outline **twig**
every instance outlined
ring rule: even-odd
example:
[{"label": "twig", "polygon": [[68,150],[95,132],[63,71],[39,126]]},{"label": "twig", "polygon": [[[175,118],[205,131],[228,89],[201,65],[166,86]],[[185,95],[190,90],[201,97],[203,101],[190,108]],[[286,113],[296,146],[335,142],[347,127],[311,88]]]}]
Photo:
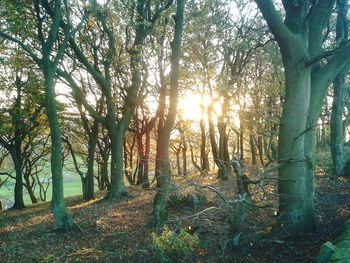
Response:
[{"label": "twig", "polygon": [[73,224],[76,226],[83,236],[84,234],[85,236],[85,234],[81,228],[78,224],[79,223],[74,222]]}]

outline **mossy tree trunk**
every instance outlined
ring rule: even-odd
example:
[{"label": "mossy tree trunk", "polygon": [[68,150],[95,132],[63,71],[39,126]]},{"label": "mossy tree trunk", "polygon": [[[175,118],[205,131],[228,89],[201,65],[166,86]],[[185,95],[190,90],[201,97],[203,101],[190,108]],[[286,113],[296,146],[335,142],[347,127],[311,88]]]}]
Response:
[{"label": "mossy tree trunk", "polygon": [[[344,173],[344,167],[346,162],[344,155],[344,140],[343,117],[343,113],[345,102],[345,97],[346,85],[345,87],[347,72],[348,74],[348,65],[339,73],[333,82],[333,97],[331,119],[331,150],[333,165],[333,169],[335,176],[342,176]],[[348,5],[348,1],[342,0],[337,0],[337,14],[336,39],[338,45],[341,46],[348,38],[348,26],[347,15],[349,7]]]},{"label": "mossy tree trunk", "polygon": [[333,171],[335,176],[342,176],[344,171],[345,161],[343,145],[344,145],[343,117],[343,113],[345,98],[345,84],[346,72],[342,70],[337,76],[333,84],[333,97],[331,119],[331,152],[333,164]]},{"label": "mossy tree trunk", "polygon": [[43,59],[43,67],[45,91],[45,97],[46,109],[48,117],[51,134],[51,141],[52,145],[51,150],[51,162],[52,184],[52,199],[51,204],[57,230],[66,232],[72,228],[73,222],[69,214],[68,213],[64,203],[63,185],[62,162],[62,152],[61,131],[58,119],[57,108],[55,98],[55,73],[48,55],[47,59]]},{"label": "mossy tree trunk", "polygon": [[319,253],[317,259],[316,258],[317,263],[345,263],[350,262],[350,252],[349,254],[350,248],[350,219],[347,219],[343,225],[342,229],[341,229],[340,233],[333,243],[328,241],[322,245]]},{"label": "mossy tree trunk", "polygon": [[[62,154],[61,128],[60,127],[57,110],[55,88],[55,77],[58,64],[62,57],[65,48],[67,44],[67,39],[70,33],[66,27],[64,31],[65,38],[56,55],[53,61],[50,59],[56,42],[59,36],[60,25],[62,18],[62,4],[61,0],[54,0],[54,8],[51,15],[52,21],[46,41],[41,40],[42,42],[42,52],[41,67],[44,77],[45,99],[45,105],[49,123],[51,135],[51,162],[52,184],[52,199],[51,204],[52,210],[55,220],[57,230],[65,232],[71,230],[73,222],[64,204],[63,181],[63,176],[62,169],[63,165]],[[39,12],[36,16],[40,17]],[[38,33],[43,35],[43,32]]]},{"label": "mossy tree trunk", "polygon": [[87,162],[86,183],[86,194],[85,199],[87,200],[91,200],[95,198],[94,187],[94,174],[95,154],[98,137],[99,125],[100,124],[96,121],[95,121],[92,128],[91,129],[88,140],[88,153]]},{"label": "mossy tree trunk", "polygon": [[157,141],[158,149],[158,164],[159,174],[157,177],[157,182],[158,186],[156,195],[153,204],[153,211],[155,223],[158,227],[162,226],[165,222],[167,218],[166,211],[166,197],[169,191],[171,176],[171,170],[169,156],[169,143],[171,131],[175,121],[177,109],[178,95],[180,61],[181,53],[181,46],[183,29],[184,17],[185,0],[177,0],[177,9],[175,17],[174,15],[175,25],[174,39],[171,44],[171,61],[170,84],[170,88],[169,109],[163,126],[158,132],[158,143]]},{"label": "mossy tree trunk", "polygon": [[[323,31],[334,7],[335,1],[323,0],[313,3],[309,2],[283,1],[283,6],[286,13],[285,22],[282,21],[271,0],[255,0],[276,39],[279,45],[285,70],[285,86],[286,92],[280,126],[278,154],[279,164],[279,225],[282,230],[290,234],[314,230],[316,226],[314,211],[314,173],[315,127],[328,87],[339,72],[350,59],[350,45],[345,45],[332,55],[323,52]],[[326,65],[319,62],[323,57],[329,61]]]}]

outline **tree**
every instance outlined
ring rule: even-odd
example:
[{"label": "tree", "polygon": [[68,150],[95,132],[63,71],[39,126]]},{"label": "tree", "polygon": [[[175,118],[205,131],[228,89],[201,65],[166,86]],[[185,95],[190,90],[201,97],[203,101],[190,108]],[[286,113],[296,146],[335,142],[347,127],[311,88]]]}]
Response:
[{"label": "tree", "polygon": [[143,103],[139,108],[134,117],[135,123],[135,133],[138,150],[137,179],[136,184],[140,184],[144,188],[149,188],[150,184],[149,179],[149,161],[151,146],[151,132],[154,127],[156,123],[158,113],[157,112],[153,118],[148,108]]},{"label": "tree", "polygon": [[[226,166],[225,160],[228,158],[228,138],[226,129],[228,119],[225,111],[221,113],[216,124],[215,122],[214,113],[214,106],[219,100],[221,95],[225,95],[221,89],[221,82],[219,85],[220,68],[223,64],[223,56],[221,52],[225,30],[231,26],[229,16],[229,5],[228,1],[222,1],[213,0],[209,1],[189,1],[187,11],[189,18],[186,28],[187,33],[184,38],[185,45],[184,54],[184,66],[188,72],[185,83],[188,82],[189,89],[196,87],[195,92],[202,94],[202,113],[200,121],[201,142],[200,147],[202,173],[209,171],[209,162],[207,149],[206,118],[208,122],[209,141],[215,163],[218,168],[218,177],[224,179],[228,178],[229,165]],[[204,95],[210,95],[212,101],[209,105],[205,105],[204,100]],[[216,125],[219,132],[219,142],[216,141]],[[226,108],[229,97],[222,106]],[[214,95],[220,94],[215,100]]]},{"label": "tree", "polygon": [[[333,82],[333,99],[331,117],[331,151],[333,163],[333,167],[335,176],[340,176],[344,174],[344,169],[346,161],[345,159],[343,146],[344,142],[343,115],[344,105],[345,107],[346,78],[348,71],[348,67],[346,67],[340,71]],[[342,0],[337,0],[337,11],[336,34],[336,42],[339,48],[348,40],[348,26],[347,15],[349,7],[348,5],[348,1]]]},{"label": "tree", "polygon": [[[125,21],[130,24],[123,30],[127,32],[125,43],[121,48],[121,53],[123,53],[125,46],[129,61],[129,75],[124,80],[130,80],[121,85],[123,95],[122,100],[116,99],[113,80],[116,75],[121,74],[123,70],[114,67],[120,63],[116,61],[117,53],[117,43],[114,31],[111,26],[112,20],[110,16],[106,5],[100,5],[95,2],[91,3],[94,11],[94,19],[98,26],[93,30],[98,31],[99,39],[103,40],[103,44],[99,45],[92,43],[83,43],[89,47],[84,49],[78,39],[71,37],[69,40],[69,45],[82,69],[87,71],[101,91],[105,98],[106,104],[106,112],[105,117],[97,113],[89,104],[79,86],[66,70],[59,70],[58,74],[68,82],[72,89],[75,96],[89,113],[94,118],[103,125],[107,129],[111,143],[111,181],[106,198],[119,198],[127,195],[124,182],[123,148],[125,135],[127,131],[141,94],[140,90],[143,76],[142,71],[142,60],[145,41],[156,25],[157,21],[161,16],[171,5],[173,1],[159,1],[153,4],[150,0],[139,0],[136,5],[132,5],[125,3],[122,7],[122,11],[134,14]],[[121,8],[117,5],[115,9]]]},{"label": "tree", "polygon": [[[60,29],[60,25],[62,21],[63,9],[69,21],[69,11],[66,1],[56,0],[51,4],[47,1],[40,2],[39,0],[35,0],[33,4],[34,13],[32,15],[35,17],[37,25],[37,34],[32,40],[39,44],[41,58],[37,55],[35,50],[26,44],[20,39],[12,36],[5,32],[1,31],[0,36],[17,44],[23,49],[40,68],[44,76],[45,106],[48,117],[51,134],[51,161],[52,183],[52,199],[51,204],[53,213],[58,231],[68,231],[73,227],[73,222],[65,207],[63,195],[62,155],[61,129],[58,121],[57,106],[55,98],[55,77],[58,65],[64,54],[64,51],[73,32],[70,27],[65,27],[61,33]],[[25,7],[21,5],[14,6],[6,1],[5,5],[8,12],[9,8],[18,13],[23,12]],[[56,44],[62,32],[64,36],[63,41]],[[20,18],[14,17],[18,20]]]},{"label": "tree", "polygon": [[[40,158],[36,158],[35,155],[42,157],[46,155],[47,151],[46,147],[41,148],[38,137],[38,130],[45,131],[46,119],[43,115],[43,108],[42,83],[40,78],[31,61],[27,59],[21,50],[9,49],[10,53],[8,59],[4,61],[3,76],[1,76],[2,88],[2,92],[9,94],[13,93],[14,97],[2,102],[2,109],[0,115],[0,143],[9,153],[13,162],[15,170],[15,183],[14,194],[15,200],[13,208],[18,209],[24,208],[23,193],[23,186],[25,186],[33,203],[37,202],[33,189],[36,184],[35,173],[37,172],[33,170]],[[34,152],[35,144],[38,149]],[[26,64],[26,68],[22,67]]]},{"label": "tree", "polygon": [[226,145],[227,140],[226,135],[226,126],[223,120],[221,119],[225,116],[220,116],[218,122],[219,136],[220,134],[219,142],[220,140],[219,147],[216,140],[216,138],[215,127],[212,115],[213,110],[213,106],[216,101],[214,99],[208,107],[207,111],[209,127],[209,135],[213,157],[215,163],[218,167],[218,178],[225,180],[229,179],[228,178],[228,167],[223,153],[225,153],[224,149],[227,148],[227,143]]},{"label": "tree", "polygon": [[178,98],[179,75],[181,52],[181,43],[183,30],[184,18],[185,0],[177,0],[177,8],[175,16],[174,15],[175,25],[174,38],[171,44],[171,70],[170,77],[169,108],[163,126],[158,127],[157,152],[157,160],[158,164],[155,169],[159,169],[159,174],[157,177],[158,188],[153,203],[153,211],[155,222],[157,226],[162,226],[166,219],[166,197],[169,191],[171,176],[171,170],[169,156],[169,142],[172,129],[175,122]]},{"label": "tree", "polygon": [[[278,155],[279,161],[279,228],[290,234],[314,230],[316,226],[314,202],[314,176],[315,126],[329,85],[350,58],[350,49],[348,43],[339,49],[324,51],[323,46],[323,31],[332,12],[335,1],[324,0],[316,1],[296,1],[286,0],[282,1],[285,14],[284,23],[272,0],[255,0],[279,46],[285,71],[285,94],[282,114],[280,123]],[[325,59],[328,63],[322,63]]]}]

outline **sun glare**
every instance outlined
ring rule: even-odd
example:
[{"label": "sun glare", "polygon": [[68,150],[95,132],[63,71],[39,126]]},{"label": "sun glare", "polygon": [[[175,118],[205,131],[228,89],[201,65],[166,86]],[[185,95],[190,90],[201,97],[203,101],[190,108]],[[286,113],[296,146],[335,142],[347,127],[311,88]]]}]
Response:
[{"label": "sun glare", "polygon": [[[188,120],[199,121],[202,117],[206,120],[206,113],[205,109],[208,107],[212,100],[208,95],[202,96],[200,95],[202,94],[187,94],[179,98],[178,107],[179,112],[182,116],[182,118]],[[214,106],[214,108],[216,112],[221,111],[220,106],[217,102]],[[203,105],[204,107],[204,112],[203,109]]]},{"label": "sun glare", "polygon": [[[186,94],[179,97],[178,105],[178,109],[179,113],[184,120],[190,120],[198,122],[203,118],[207,122],[207,113],[206,108],[212,103],[212,99],[209,94],[204,94],[204,95],[196,93],[192,93],[190,94]],[[219,101],[213,104],[213,108],[214,110],[212,115],[214,122],[217,122],[217,118],[221,115],[221,105]],[[239,127],[239,119],[237,114],[239,108],[234,105],[233,109],[235,109],[235,112],[233,112],[233,124],[235,127]],[[204,111],[202,110],[204,105]]]}]

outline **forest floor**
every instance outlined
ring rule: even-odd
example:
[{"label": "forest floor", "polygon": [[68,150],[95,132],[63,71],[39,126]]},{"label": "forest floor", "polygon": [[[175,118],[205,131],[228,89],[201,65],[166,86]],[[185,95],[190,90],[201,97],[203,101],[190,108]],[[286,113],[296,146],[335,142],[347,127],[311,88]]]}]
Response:
[{"label": "forest floor", "polygon": [[[81,200],[81,196],[66,198],[66,203],[76,225],[75,229],[68,233],[57,233],[53,231],[54,223],[49,203],[37,204],[20,211],[12,211],[0,212],[0,262],[157,262],[155,250],[152,244],[152,233],[157,232],[153,225],[152,210],[152,203],[155,191],[142,189],[138,186],[129,186],[128,191],[135,198],[121,201],[102,201],[103,193],[98,193],[96,200],[85,202]],[[195,256],[179,262],[260,262],[314,262],[322,243],[334,239],[341,225],[349,214],[350,194],[350,185],[345,179],[331,179],[319,173],[316,179],[316,208],[318,224],[318,228],[315,233],[305,234],[293,239],[273,238],[260,238],[270,230],[276,219],[277,204],[276,185],[276,174],[270,174],[264,181],[264,185],[252,197],[257,200],[264,199],[258,205],[268,205],[267,208],[251,208],[243,225],[238,248],[234,248],[230,245],[233,237],[229,236],[227,229],[227,215],[220,210],[209,210],[194,217],[190,216],[213,206],[221,206],[214,194],[207,194],[207,200],[197,205],[181,207],[174,206],[169,209],[170,229],[191,226],[198,234],[204,246],[196,252]],[[178,178],[176,181],[179,188],[195,181],[207,184],[213,185],[230,198],[234,197],[235,181],[232,177],[229,181],[219,182],[212,176],[204,177],[194,177],[190,179]],[[252,175],[258,172],[251,170]],[[262,189],[264,189],[264,196],[262,197]]]}]

